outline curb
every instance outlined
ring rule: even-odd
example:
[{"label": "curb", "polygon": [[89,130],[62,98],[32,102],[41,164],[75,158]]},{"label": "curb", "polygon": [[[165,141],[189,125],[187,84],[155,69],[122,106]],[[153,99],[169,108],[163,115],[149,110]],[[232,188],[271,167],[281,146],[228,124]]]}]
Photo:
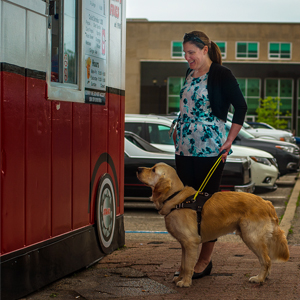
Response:
[{"label": "curb", "polygon": [[284,214],[282,219],[280,223],[280,227],[284,232],[286,237],[287,237],[292,224],[291,223],[294,217],[297,206],[298,197],[300,192],[300,180],[298,176],[296,179],[296,182],[292,191],[292,193],[290,197]]}]

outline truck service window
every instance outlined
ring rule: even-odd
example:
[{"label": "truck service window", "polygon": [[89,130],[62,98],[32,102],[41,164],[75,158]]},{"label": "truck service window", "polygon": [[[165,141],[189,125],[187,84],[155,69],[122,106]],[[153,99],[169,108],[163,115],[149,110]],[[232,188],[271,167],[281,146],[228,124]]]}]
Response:
[{"label": "truck service window", "polygon": [[55,12],[52,17],[52,35],[51,58],[51,82],[65,83],[70,84],[77,84],[78,80],[77,76],[78,60],[78,46],[77,35],[78,27],[76,26],[77,22],[77,0],[55,0],[56,7]]}]

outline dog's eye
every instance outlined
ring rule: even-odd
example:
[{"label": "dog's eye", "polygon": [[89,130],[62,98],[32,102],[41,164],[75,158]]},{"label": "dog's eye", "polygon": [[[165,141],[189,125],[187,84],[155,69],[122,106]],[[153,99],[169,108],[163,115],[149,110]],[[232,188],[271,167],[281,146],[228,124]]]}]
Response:
[{"label": "dog's eye", "polygon": [[155,168],[153,168],[152,171],[153,172],[155,173]]}]

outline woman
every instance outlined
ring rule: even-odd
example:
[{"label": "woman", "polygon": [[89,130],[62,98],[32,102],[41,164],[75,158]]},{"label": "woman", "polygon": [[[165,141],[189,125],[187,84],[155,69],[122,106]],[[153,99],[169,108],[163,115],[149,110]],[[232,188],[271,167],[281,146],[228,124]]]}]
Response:
[{"label": "woman", "polygon": [[[243,123],[247,109],[247,105],[236,80],[231,71],[222,65],[221,53],[219,47],[207,37],[205,33],[198,31],[194,31],[184,35],[183,48],[189,67],[184,85],[180,93],[180,113],[177,121],[177,125],[173,135],[176,151],[176,167],[178,175],[184,184],[191,186],[197,190],[213,165],[220,152],[225,151],[222,155],[222,162],[214,172],[204,189],[205,192],[213,193],[218,191],[226,158],[230,151],[232,143],[236,137]],[[211,273],[212,265],[211,257],[215,241],[203,243],[199,257],[194,269],[193,279],[201,278]],[[234,114],[231,128],[227,137],[225,131],[225,123],[230,105],[234,106]],[[175,276],[180,273],[176,271]]]}]

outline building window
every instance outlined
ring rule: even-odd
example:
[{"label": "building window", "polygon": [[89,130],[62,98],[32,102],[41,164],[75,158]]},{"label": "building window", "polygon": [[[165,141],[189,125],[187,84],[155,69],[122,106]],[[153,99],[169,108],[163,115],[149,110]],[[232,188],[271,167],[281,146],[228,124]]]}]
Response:
[{"label": "building window", "polygon": [[291,43],[275,43],[271,42],[270,44],[269,42],[269,49],[268,56],[269,54],[269,59],[291,59]]},{"label": "building window", "polygon": [[237,42],[236,45],[236,58],[240,59],[242,58],[246,58],[257,59],[258,57],[258,43],[256,42]]},{"label": "building window", "polygon": [[291,115],[292,111],[293,95],[293,80],[291,79],[266,79],[265,86],[265,98],[270,97],[279,99],[278,100],[278,109],[280,113],[281,111],[280,119],[286,119],[288,122],[288,127],[290,130],[291,126],[291,121],[292,117]]},{"label": "building window", "polygon": [[168,88],[167,95],[168,93],[167,100],[168,98],[167,105],[167,109],[168,113],[174,112],[178,112],[180,107],[180,91],[184,83],[185,79],[185,77],[169,77],[168,80]]},{"label": "building window", "polygon": [[226,58],[226,53],[227,43],[225,42],[215,42],[218,46],[220,49],[223,60],[224,59]]},{"label": "building window", "polygon": [[248,108],[247,113],[247,117],[253,115],[253,116],[257,115],[256,110],[259,106],[260,92],[260,88],[261,82],[260,84],[260,79],[252,78],[237,78],[237,80],[239,84],[241,90],[247,103]]},{"label": "building window", "polygon": [[172,41],[172,52],[171,54],[172,58],[184,58],[184,55],[182,42],[178,41]]},{"label": "building window", "polygon": [[77,14],[76,1],[68,1],[58,0],[56,3],[56,14],[52,18],[52,28],[51,59],[51,82],[67,83],[72,84],[77,84],[78,81],[77,76],[77,52],[78,54],[77,45],[78,27],[76,26],[77,22]]}]

